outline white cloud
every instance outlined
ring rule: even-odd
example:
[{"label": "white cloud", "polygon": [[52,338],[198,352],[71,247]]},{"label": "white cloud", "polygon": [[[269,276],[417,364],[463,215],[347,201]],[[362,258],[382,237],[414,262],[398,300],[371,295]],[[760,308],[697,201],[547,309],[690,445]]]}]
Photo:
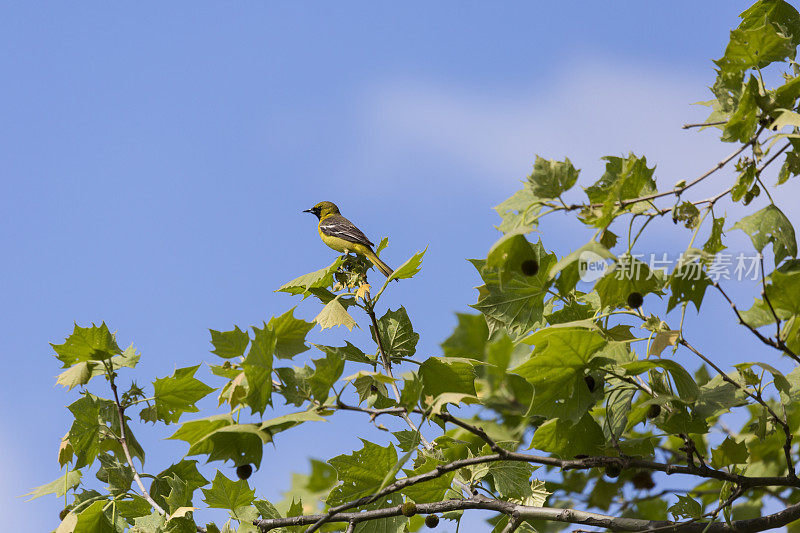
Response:
[{"label": "white cloud", "polygon": [[[609,154],[623,155],[632,150],[658,165],[657,176],[663,176],[661,187],[698,174],[733,148],[719,143],[714,132],[682,131],[682,123],[702,120],[707,114],[706,108],[689,104],[707,98],[712,66],[705,77],[678,74],[666,68],[649,68],[641,65],[621,64],[617,61],[585,58],[567,66],[556,76],[537,80],[528,87],[516,87],[512,90],[481,90],[421,80],[396,80],[373,87],[364,109],[363,124],[370,160],[366,164],[392,168],[415,155],[439,157],[460,169],[468,168],[472,179],[487,180],[489,186],[496,185],[494,178],[524,177],[536,153],[549,158],[570,157],[576,165],[584,170],[584,181],[602,169],[601,156]],[[454,171],[449,179],[462,180],[464,175]]]}]

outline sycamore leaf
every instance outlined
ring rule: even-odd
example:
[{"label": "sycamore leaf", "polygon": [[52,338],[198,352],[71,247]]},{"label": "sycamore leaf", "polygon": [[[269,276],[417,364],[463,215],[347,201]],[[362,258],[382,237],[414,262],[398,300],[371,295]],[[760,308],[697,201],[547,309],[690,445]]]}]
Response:
[{"label": "sycamore leaf", "polygon": [[689,402],[693,402],[698,398],[699,392],[699,388],[692,377],[680,364],[675,361],[666,359],[649,359],[626,363],[622,365],[628,375],[637,375],[647,370],[658,368],[662,368],[668,371],[671,375],[677,388],[678,393],[682,399]]},{"label": "sycamore leaf", "polygon": [[115,533],[116,529],[105,514],[104,509],[108,502],[101,500],[93,503],[78,513],[78,519],[73,533]]},{"label": "sycamore leaf", "polygon": [[53,494],[57,497],[61,497],[69,490],[79,485],[82,475],[79,470],[68,470],[64,475],[49,483],[35,488],[23,496],[31,496],[25,501],[29,501],[46,495]]},{"label": "sycamore leaf", "polygon": [[343,325],[352,331],[356,323],[352,316],[347,312],[344,306],[340,303],[338,299],[333,299],[325,305],[325,306],[315,318],[315,322],[320,325],[321,330]]},{"label": "sycamore leaf", "polygon": [[255,494],[254,490],[250,489],[246,480],[242,480],[232,481],[218,471],[217,470],[211,489],[203,489],[206,504],[211,508],[234,509],[251,504],[255,498]]},{"label": "sycamore leaf", "polygon": [[794,229],[791,223],[779,208],[772,204],[755,213],[742,219],[734,225],[732,229],[740,229],[749,235],[754,246],[761,253],[767,244],[772,243],[775,263],[776,267],[785,257],[797,257],[797,246]]},{"label": "sycamore leaf", "polygon": [[396,269],[394,271],[387,280],[387,282],[398,279],[406,279],[411,278],[420,271],[422,261],[423,257],[427,250],[427,246],[425,249],[415,254]]},{"label": "sycamore leaf", "polygon": [[684,518],[689,519],[694,518],[698,518],[702,515],[703,511],[702,505],[689,496],[679,495],[678,498],[678,502],[669,508],[668,511],[672,513],[677,518]]},{"label": "sycamore leaf", "polygon": [[544,300],[552,281],[549,277],[549,271],[555,262],[555,255],[547,253],[541,243],[531,244],[522,234],[510,234],[502,238],[492,247],[486,261],[472,260],[473,265],[477,268],[485,284],[479,288],[479,298],[477,303],[471,306],[484,314],[491,335],[504,329],[514,342],[544,323]]},{"label": "sycamore leaf", "polygon": [[648,168],[646,158],[640,158],[631,153],[627,158],[612,156],[607,156],[603,158],[606,162],[606,167],[603,176],[593,185],[585,189],[587,195],[592,204],[601,204],[600,208],[593,208],[581,214],[585,222],[599,228],[606,227],[617,216],[625,212],[638,212],[648,207],[647,203],[635,203],[622,207],[617,203],[630,200],[655,193],[657,189],[653,174],[656,167]]},{"label": "sycamore leaf", "polygon": [[539,197],[548,199],[557,198],[562,194],[574,186],[580,171],[574,168],[574,167],[568,158],[561,162],[553,160],[547,160],[537,155],[532,173],[528,176],[528,181],[535,195]]},{"label": "sycamore leaf", "polygon": [[409,358],[413,356],[416,350],[416,345],[419,339],[419,334],[413,331],[413,328],[405,308],[402,306],[395,311],[388,310],[378,321],[378,331],[383,349],[388,357],[402,357]]},{"label": "sycamore leaf", "polygon": [[626,254],[619,257],[617,262],[595,285],[595,289],[599,295],[602,307],[613,307],[626,305],[631,294],[638,293],[643,296],[649,293],[658,291],[663,284],[659,270],[650,270],[647,264],[630,255]]},{"label": "sycamore leaf", "polygon": [[278,289],[277,292],[286,292],[294,295],[301,294],[305,297],[312,293],[314,289],[324,289],[330,286],[333,282],[335,272],[344,261],[344,257],[340,256],[329,266],[314,272],[299,277],[285,284]]},{"label": "sycamore leaf", "polygon": [[575,425],[569,421],[558,418],[548,420],[535,431],[530,448],[552,453],[564,458],[572,458],[578,455],[596,455],[602,452],[605,445],[605,439],[602,429],[589,414],[585,414]]},{"label": "sycamore leaf", "polygon": [[503,221],[497,229],[504,233],[516,232],[530,230],[538,224],[538,215],[541,210],[541,203],[542,199],[535,195],[530,187],[524,187],[493,209],[500,215]]},{"label": "sycamore leaf", "polygon": [[201,419],[184,422],[181,426],[169,439],[183,440],[190,445],[187,455],[207,455],[209,461],[220,460],[229,460],[237,464],[251,463],[259,467],[263,454],[263,445],[271,442],[275,429],[263,430],[258,423],[248,424],[238,424],[234,422],[231,414],[222,414]]},{"label": "sycamore leaf", "polygon": [[312,360],[315,366],[314,372],[308,378],[308,385],[311,393],[317,401],[323,402],[327,399],[333,384],[338,380],[342,373],[344,368],[344,360],[334,352],[326,352],[326,357]]},{"label": "sycamore leaf", "polygon": [[50,343],[58,358],[66,366],[83,361],[97,361],[109,359],[116,355],[122,354],[122,351],[117,344],[113,334],[109,330],[104,321],[100,326],[80,327],[75,323],[73,333],[66,338],[64,343],[59,345]]},{"label": "sycamore leaf", "polygon": [[327,505],[334,506],[373,493],[384,481],[385,473],[390,471],[396,464],[398,459],[393,444],[383,447],[362,439],[363,448],[348,455],[340,455],[327,461],[336,471],[340,484],[334,487],[327,499]]},{"label": "sycamore leaf", "polygon": [[195,406],[196,402],[215,390],[194,377],[199,365],[178,369],[171,376],[154,380],[154,408],[142,410],[142,418],[146,421],[154,422],[160,420],[168,424],[177,422],[182,414],[186,412],[198,412],[199,409]]},{"label": "sycamore leaf", "polygon": [[736,464],[742,464],[747,463],[749,456],[748,450],[744,441],[739,442],[728,436],[720,445],[711,451],[712,459],[712,465],[716,468],[724,468]]},{"label": "sycamore leaf", "polygon": [[[530,358],[511,371],[526,379],[534,388],[534,399],[530,409],[531,413],[549,417],[559,416],[575,421],[579,420],[595,400],[584,382],[584,375],[590,367],[590,361],[606,344],[606,340],[598,333],[592,330],[572,327],[550,327],[538,331],[525,341],[537,346]],[[602,394],[602,390],[595,391]]]},{"label": "sycamore leaf", "polygon": [[271,318],[268,325],[272,328],[276,336],[275,355],[280,358],[291,358],[298,354],[307,351],[308,347],[305,343],[305,338],[309,331],[313,330],[314,323],[295,318],[293,315],[294,307],[278,317]]},{"label": "sycamore leaf", "polygon": [[472,365],[461,360],[452,360],[448,358],[442,358],[430,357],[420,365],[418,373],[422,383],[422,392],[423,396],[434,398],[444,393],[458,393],[475,396],[476,392],[475,385],[475,371]]},{"label": "sycamore leaf", "polygon": [[680,330],[664,330],[662,331],[658,331],[651,344],[648,352],[648,356],[659,356],[667,346],[675,346],[680,335]]},{"label": "sycamore leaf", "polygon": [[241,365],[248,383],[248,391],[245,402],[250,406],[252,413],[263,413],[267,405],[271,405],[272,383],[273,353],[275,352],[277,339],[275,331],[265,324],[263,328],[252,327],[255,335],[246,358]]},{"label": "sycamore leaf", "polygon": [[210,352],[224,358],[230,358],[242,356],[249,342],[249,338],[248,334],[236,325],[234,330],[223,332],[217,331],[213,329],[209,330],[211,335],[211,341],[215,349]]},{"label": "sycamore leaf", "polygon": [[57,378],[57,384],[67,387],[69,391],[76,386],[84,385],[89,382],[91,378],[104,373],[104,369],[99,362],[91,361],[85,361],[73,365],[63,372]]},{"label": "sycamore leaf", "polygon": [[488,330],[485,319],[480,315],[461,313],[456,313],[458,324],[452,334],[441,345],[444,356],[465,357],[482,360],[486,343],[488,339]]}]

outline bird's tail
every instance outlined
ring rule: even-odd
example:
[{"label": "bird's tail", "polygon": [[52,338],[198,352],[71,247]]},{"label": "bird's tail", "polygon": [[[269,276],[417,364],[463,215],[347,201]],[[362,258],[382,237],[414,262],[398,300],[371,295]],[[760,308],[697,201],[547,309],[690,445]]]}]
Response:
[{"label": "bird's tail", "polygon": [[367,255],[368,259],[372,262],[374,266],[384,274],[387,278],[393,273],[393,269],[384,262],[373,252],[370,249]]}]

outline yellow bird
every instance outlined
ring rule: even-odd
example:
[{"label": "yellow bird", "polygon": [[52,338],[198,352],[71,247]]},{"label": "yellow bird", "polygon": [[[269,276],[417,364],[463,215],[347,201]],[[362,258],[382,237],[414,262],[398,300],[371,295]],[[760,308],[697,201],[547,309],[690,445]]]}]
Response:
[{"label": "yellow bird", "polygon": [[303,211],[316,215],[319,220],[318,227],[319,234],[323,242],[331,248],[342,253],[348,253],[352,252],[365,256],[387,277],[393,273],[393,269],[380,259],[373,250],[374,244],[351,222],[340,214],[338,207],[333,202],[323,201],[311,208]]}]

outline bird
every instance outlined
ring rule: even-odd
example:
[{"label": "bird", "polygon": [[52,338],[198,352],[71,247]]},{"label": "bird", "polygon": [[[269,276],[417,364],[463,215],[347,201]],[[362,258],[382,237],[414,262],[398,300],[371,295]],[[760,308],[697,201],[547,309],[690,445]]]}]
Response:
[{"label": "bird", "polygon": [[319,220],[318,231],[323,242],[331,248],[342,253],[348,253],[353,252],[364,256],[371,261],[376,268],[388,278],[393,273],[393,269],[380,259],[373,250],[374,244],[351,222],[340,214],[339,208],[333,203],[328,201],[321,201],[311,208],[303,211],[314,214]]}]

